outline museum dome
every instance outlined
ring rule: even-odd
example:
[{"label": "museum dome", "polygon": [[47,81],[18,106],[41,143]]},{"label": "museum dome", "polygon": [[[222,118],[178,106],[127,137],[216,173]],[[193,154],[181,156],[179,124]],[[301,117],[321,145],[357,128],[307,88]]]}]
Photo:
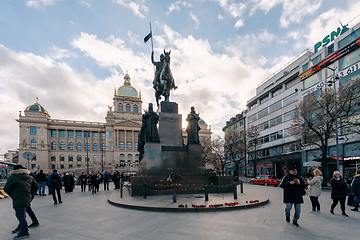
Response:
[{"label": "museum dome", "polygon": [[124,77],[124,85],[118,88],[116,96],[122,96],[133,97],[138,98],[138,94],[137,90],[133,87],[132,87],[130,82],[130,78],[128,74],[127,72]]},{"label": "museum dome", "polygon": [[48,111],[40,104],[39,105],[38,99],[38,97],[36,103],[33,104],[28,106],[25,110],[25,112],[31,112],[46,113],[44,114],[49,115]]}]

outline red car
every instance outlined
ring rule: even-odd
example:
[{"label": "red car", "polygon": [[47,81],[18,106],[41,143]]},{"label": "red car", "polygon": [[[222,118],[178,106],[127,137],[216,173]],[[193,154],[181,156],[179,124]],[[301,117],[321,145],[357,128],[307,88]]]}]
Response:
[{"label": "red car", "polygon": [[275,187],[279,185],[280,184],[280,180],[278,179],[273,175],[260,175],[250,180],[250,184],[258,184],[267,186],[270,185],[274,185]]}]

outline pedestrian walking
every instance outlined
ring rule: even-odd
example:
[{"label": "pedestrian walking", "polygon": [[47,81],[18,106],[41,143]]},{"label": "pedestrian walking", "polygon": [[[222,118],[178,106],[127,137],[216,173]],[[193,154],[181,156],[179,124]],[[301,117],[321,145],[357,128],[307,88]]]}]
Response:
[{"label": "pedestrian walking", "polygon": [[47,181],[47,177],[45,173],[44,174],[43,170],[39,170],[41,171],[36,175],[35,179],[36,181],[39,185],[39,196],[45,196],[45,188]]},{"label": "pedestrian walking", "polygon": [[[61,176],[58,173],[56,169],[54,169],[52,174],[50,177],[50,181],[49,181],[51,186],[53,199],[54,200],[54,204],[56,204],[59,202],[60,205],[62,203],[60,190],[62,182]],[[58,199],[57,199],[55,194],[57,194]]]},{"label": "pedestrian walking", "polygon": [[293,224],[298,227],[299,226],[298,221],[300,217],[301,209],[301,205],[303,202],[303,197],[302,197],[305,190],[306,186],[305,182],[303,178],[297,174],[297,168],[293,166],[289,166],[291,167],[288,167],[289,173],[286,174],[282,180],[280,184],[280,187],[284,189],[283,201],[286,205],[285,211],[286,221],[290,223],[290,212],[292,208],[292,204],[293,206],[294,204],[295,212],[293,220]]},{"label": "pedestrian walking", "polygon": [[113,180],[115,188],[116,189],[120,189],[120,177],[121,177],[119,172],[117,171],[115,171],[113,175]]},{"label": "pedestrian walking", "polygon": [[13,239],[19,239],[26,238],[30,236],[26,219],[26,211],[30,204],[35,194],[38,189],[38,185],[33,177],[30,176],[30,171],[26,169],[21,165],[16,165],[13,171],[10,172],[10,176],[7,181],[4,187],[4,191],[12,198],[13,208],[15,210],[15,214],[18,220],[21,229],[18,233]]},{"label": "pedestrian walking", "polygon": [[108,172],[106,170],[104,174],[103,174],[104,190],[104,191],[109,190],[109,186],[110,178],[111,174]]},{"label": "pedestrian walking", "polygon": [[87,177],[88,187],[88,191],[91,191],[92,187],[91,185],[91,181],[90,181],[93,174],[94,173],[90,172]]},{"label": "pedestrian walking", "polygon": [[91,177],[90,181],[92,188],[92,194],[96,194],[97,192],[98,187],[99,183],[99,177],[97,173],[95,172],[94,172]]},{"label": "pedestrian walking", "polygon": [[81,188],[81,192],[85,191],[86,189],[87,177],[83,171],[82,173],[79,177]]},{"label": "pedestrian walking", "polygon": [[313,176],[311,176],[310,175],[308,185],[309,183],[309,194],[310,200],[312,204],[312,211],[308,212],[310,213],[313,213],[320,212],[320,204],[318,200],[318,199],[321,194],[322,185],[323,179],[321,170],[317,169],[316,168],[313,172]]},{"label": "pedestrian walking", "polygon": [[[26,209],[26,213],[28,214],[32,221],[32,223],[27,227],[29,228],[36,227],[40,225],[38,220],[36,216],[31,207],[31,205],[29,205]],[[20,224],[11,232],[13,233],[17,233],[21,231],[21,226]]]},{"label": "pedestrian walking", "polygon": [[47,179],[48,191],[49,192],[48,195],[52,195],[52,191],[50,182],[50,178],[52,174],[52,173],[50,170],[47,175]]},{"label": "pedestrian walking", "polygon": [[360,170],[358,170],[356,175],[355,175],[351,185],[351,189],[350,193],[355,196],[354,197],[355,207],[350,211],[359,211],[360,195]]},{"label": "pedestrian walking", "polygon": [[65,173],[65,174],[62,179],[63,183],[64,183],[65,193],[71,192],[72,190],[71,178],[69,173]]},{"label": "pedestrian walking", "polygon": [[330,212],[332,214],[334,214],[334,210],[338,203],[339,202],[340,202],[340,206],[342,213],[342,215],[348,217],[348,216],[345,211],[345,203],[346,197],[347,185],[345,181],[341,176],[340,172],[336,170],[333,174],[333,178],[331,179],[330,184],[332,188],[331,195],[331,197],[333,201]]}]

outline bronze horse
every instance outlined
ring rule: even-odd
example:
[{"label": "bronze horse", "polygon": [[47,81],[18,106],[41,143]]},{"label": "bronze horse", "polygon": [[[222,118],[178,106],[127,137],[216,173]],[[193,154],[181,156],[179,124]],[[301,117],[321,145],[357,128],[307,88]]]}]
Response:
[{"label": "bronze horse", "polygon": [[159,105],[159,100],[161,99],[161,95],[165,97],[165,101],[169,101],[170,91],[171,89],[175,89],[177,88],[175,85],[174,79],[170,69],[170,57],[171,49],[168,53],[164,50],[164,65],[159,76],[158,82],[158,86],[156,89],[155,96],[157,104],[158,107]]}]

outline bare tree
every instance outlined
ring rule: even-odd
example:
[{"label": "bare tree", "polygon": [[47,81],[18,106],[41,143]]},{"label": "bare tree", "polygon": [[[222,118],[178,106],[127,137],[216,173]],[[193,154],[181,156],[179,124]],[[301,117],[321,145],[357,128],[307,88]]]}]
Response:
[{"label": "bare tree", "polygon": [[216,161],[214,153],[213,154],[211,139],[207,138],[205,138],[205,140],[202,144],[202,158],[203,166],[207,166],[205,165],[209,163],[216,165]]},{"label": "bare tree", "polygon": [[215,161],[217,165],[221,170],[222,175],[224,175],[225,165],[225,157],[224,144],[225,142],[223,138],[219,136],[216,137],[216,138],[212,140],[211,149],[214,156],[214,161]]},{"label": "bare tree", "polygon": [[[360,80],[359,78],[355,80],[348,80],[342,85],[337,93],[335,93],[334,89],[329,87],[325,88],[320,93],[315,92],[308,95],[302,101],[296,108],[296,112],[293,119],[293,134],[300,137],[304,145],[316,145],[322,152],[322,158],[321,160],[323,169],[327,169],[329,139],[334,137],[336,134],[336,120],[338,120],[338,130],[346,130],[347,134],[350,134],[349,130],[354,134],[360,125],[359,122],[360,106],[359,100],[360,98]],[[328,178],[326,171],[323,171],[324,180],[323,182],[325,186],[327,184]]]},{"label": "bare tree", "polygon": [[234,163],[235,167],[234,176],[238,176],[239,174],[239,167],[241,163],[245,161],[244,153],[245,151],[245,131],[237,131],[233,130],[228,132],[225,135],[225,144],[224,148],[226,156],[226,160],[232,163]]},{"label": "bare tree", "polygon": [[254,167],[254,174],[256,178],[257,172],[257,166],[259,161],[258,154],[258,147],[260,147],[259,138],[260,133],[257,127],[258,126],[249,126],[246,132],[246,141],[247,139],[246,149],[248,157],[248,162],[251,163],[249,162],[253,163]]}]

